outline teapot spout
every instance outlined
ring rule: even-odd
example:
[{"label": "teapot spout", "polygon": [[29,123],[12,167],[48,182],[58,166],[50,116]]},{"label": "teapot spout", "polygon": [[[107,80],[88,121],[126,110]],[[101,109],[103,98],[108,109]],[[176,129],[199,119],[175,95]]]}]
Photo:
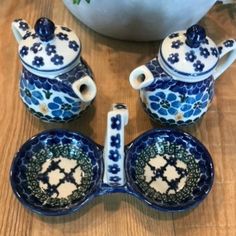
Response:
[{"label": "teapot spout", "polygon": [[90,76],[84,76],[84,77],[76,81],[72,84],[72,88],[76,95],[84,102],[90,102],[95,98],[97,91],[97,90],[96,86],[94,82]]},{"label": "teapot spout", "polygon": [[154,82],[154,77],[150,70],[144,65],[141,66],[137,68],[132,71],[129,77],[129,80],[131,85],[134,89],[139,90],[144,88],[148,86]]},{"label": "teapot spout", "polygon": [[29,24],[24,20],[20,19],[19,19],[12,21],[12,31],[18,43],[20,42],[25,35],[31,28]]}]

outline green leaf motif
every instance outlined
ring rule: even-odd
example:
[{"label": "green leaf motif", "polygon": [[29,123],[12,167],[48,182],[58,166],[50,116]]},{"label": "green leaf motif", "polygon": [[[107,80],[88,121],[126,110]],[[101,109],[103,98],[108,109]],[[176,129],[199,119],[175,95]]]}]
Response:
[{"label": "green leaf motif", "polygon": [[[81,0],[73,0],[73,4],[80,4]],[[88,3],[90,3],[91,0],[84,0]]]}]

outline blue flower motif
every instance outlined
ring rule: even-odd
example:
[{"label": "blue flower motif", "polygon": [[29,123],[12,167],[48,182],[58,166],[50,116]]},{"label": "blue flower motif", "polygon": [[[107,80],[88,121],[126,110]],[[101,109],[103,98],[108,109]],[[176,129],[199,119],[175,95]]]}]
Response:
[{"label": "blue flower motif", "polygon": [[209,97],[208,93],[200,93],[193,97],[187,97],[184,104],[182,105],[180,109],[184,114],[183,116],[186,118],[188,118],[193,115],[194,116],[196,116],[200,114],[204,108],[206,108],[208,104]]},{"label": "blue flower motif", "polygon": [[31,83],[27,80],[25,79],[21,79],[20,84],[20,94],[21,96],[28,105],[34,104],[35,105],[39,105],[39,100],[41,101],[43,100],[43,96],[37,89],[35,85]]},{"label": "blue flower motif", "polygon": [[232,47],[234,44],[234,40],[227,40],[223,43],[225,47]]},{"label": "blue flower motif", "polygon": [[79,46],[76,41],[69,41],[69,48],[73,49],[74,51],[78,51]]},{"label": "blue flower motif", "polygon": [[162,115],[166,115],[170,114],[173,115],[177,114],[178,110],[177,110],[180,106],[181,104],[177,96],[173,93],[169,93],[168,95],[163,92],[158,92],[154,95],[149,96],[150,104],[150,105],[152,109],[157,111],[158,113]]},{"label": "blue flower motif", "polygon": [[62,65],[63,63],[64,57],[56,54],[51,58],[51,61],[56,65]]},{"label": "blue flower motif", "polygon": [[25,46],[23,46],[20,51],[21,58],[22,57],[23,57],[29,54],[28,53],[29,48]]},{"label": "blue flower motif", "polygon": [[197,57],[196,56],[194,51],[192,49],[191,51],[186,53],[185,55],[186,55],[185,59],[188,61],[193,62],[195,60],[196,60]]},{"label": "blue flower motif", "polygon": [[36,33],[32,33],[34,34],[31,34],[31,36],[33,39],[38,38],[38,35]]},{"label": "blue flower motif", "polygon": [[202,44],[207,44],[208,46],[209,42],[209,41],[206,37],[202,42]]},{"label": "blue flower motif", "polygon": [[119,150],[113,150],[115,151],[111,150],[110,149],[109,155],[109,159],[114,160],[112,161],[116,162],[120,159],[120,155],[118,151]]},{"label": "blue flower motif", "polygon": [[200,47],[200,55],[204,57],[204,58],[208,58],[208,57],[210,54],[209,50],[206,48]]},{"label": "blue flower motif", "polygon": [[179,54],[177,53],[173,53],[169,55],[168,60],[171,64],[177,63],[179,60]]},{"label": "blue flower motif", "polygon": [[29,25],[25,22],[20,21],[19,24],[19,28],[23,30],[23,31],[27,31],[25,30],[29,29]]},{"label": "blue flower motif", "polygon": [[32,51],[36,54],[39,53],[37,52],[42,50],[41,43],[34,43],[32,47],[29,49]]},{"label": "blue flower motif", "polygon": [[175,41],[174,42],[173,40],[172,45],[171,47],[177,49],[179,49],[182,44],[183,46],[183,42],[182,42],[179,40]]},{"label": "blue flower motif", "polygon": [[34,61],[33,59],[32,65],[37,66],[35,67],[40,67],[44,65],[44,62],[42,57],[35,56]]},{"label": "blue flower motif", "polygon": [[222,53],[223,49],[222,45],[221,47],[220,45],[218,48],[219,55]]},{"label": "blue flower motif", "polygon": [[24,40],[31,36],[31,32],[28,31],[23,37]]},{"label": "blue flower motif", "polygon": [[122,179],[121,178],[117,176],[112,176],[111,178],[110,176],[110,181],[118,183],[116,182],[118,182]]},{"label": "blue flower motif", "polygon": [[68,97],[64,97],[66,101],[67,102],[63,102],[63,100],[59,97],[55,97],[52,102],[49,103],[48,106],[52,111],[52,115],[56,117],[60,117],[61,116],[64,118],[69,118],[75,114],[75,113],[79,111],[80,107],[80,103]]},{"label": "blue flower motif", "polygon": [[210,48],[211,50],[211,54],[216,57],[218,57],[218,52],[216,48]]},{"label": "blue flower motif", "polygon": [[120,170],[119,166],[116,164],[112,164],[114,165],[109,165],[108,168],[108,172],[109,172],[113,174],[117,174]]},{"label": "blue flower motif", "polygon": [[110,145],[113,147],[118,148],[120,148],[120,140],[121,142],[120,138],[120,134],[118,134],[114,136],[111,136],[111,141]]},{"label": "blue flower motif", "polygon": [[67,32],[71,32],[71,29],[67,28],[68,27],[61,26],[61,29]]},{"label": "blue flower motif", "polygon": [[168,38],[172,39],[178,37],[180,35],[178,33],[174,33],[168,36],[170,37]]},{"label": "blue flower motif", "polygon": [[66,40],[67,42],[68,38],[68,35],[60,32],[60,34],[59,32],[56,36],[61,40]]},{"label": "blue flower motif", "polygon": [[198,72],[202,72],[205,66],[203,63],[202,64],[200,60],[197,60],[196,63],[193,64],[194,68],[195,66],[195,71]]},{"label": "blue flower motif", "polygon": [[48,56],[49,55],[50,57],[51,54],[55,54],[56,52],[56,46],[54,45],[50,45],[52,44],[48,43],[45,50],[46,50]]},{"label": "blue flower motif", "polygon": [[111,128],[114,129],[120,130],[121,128],[121,115],[116,115],[115,117],[111,117]]}]

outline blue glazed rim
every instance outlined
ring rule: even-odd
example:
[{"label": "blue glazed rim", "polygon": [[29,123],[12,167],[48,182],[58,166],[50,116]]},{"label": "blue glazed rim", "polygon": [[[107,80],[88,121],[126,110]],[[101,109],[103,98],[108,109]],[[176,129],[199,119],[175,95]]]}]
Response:
[{"label": "blue glazed rim", "polygon": [[[42,216],[61,216],[66,215],[77,212],[81,208],[93,199],[97,195],[99,195],[100,190],[99,186],[103,185],[102,184],[102,180],[104,168],[102,158],[101,146],[97,144],[88,137],[84,135],[79,132],[70,131],[65,129],[52,129],[45,131],[41,132],[35,135],[29,139],[23,144],[15,155],[12,162],[10,170],[10,181],[12,189],[17,199],[21,202],[23,206],[29,210]],[[44,135],[49,135],[55,132],[56,133],[63,133],[67,135],[72,135],[74,138],[79,136],[89,142],[93,150],[97,150],[97,158],[99,158],[98,171],[98,175],[96,178],[96,183],[83,198],[77,203],[75,203],[71,206],[63,208],[56,210],[47,210],[37,207],[30,203],[21,196],[17,189],[17,184],[15,183],[13,173],[15,172],[17,161],[21,158],[20,155],[27,147],[29,145],[36,139]]]},{"label": "blue glazed rim", "polygon": [[[210,154],[206,147],[196,138],[190,134],[186,132],[170,128],[155,128],[157,129],[152,129],[148,131],[147,131],[139,136],[133,141],[130,144],[126,145],[125,158],[125,165],[127,186],[128,190],[127,193],[133,195],[141,201],[146,203],[145,204],[157,210],[164,212],[184,212],[188,210],[190,210],[198,206],[207,196],[211,190],[213,185],[214,179],[214,165]],[[129,157],[129,153],[137,144],[138,146],[140,141],[146,137],[150,136],[154,134],[158,137],[159,134],[163,135],[164,134],[168,136],[168,133],[171,133],[175,135],[181,135],[192,141],[203,150],[204,155],[205,159],[209,165],[210,169],[210,174],[211,180],[208,186],[208,190],[197,199],[183,206],[173,207],[172,206],[168,207],[164,207],[152,202],[150,198],[146,197],[141,193],[137,186],[131,178],[131,174],[129,169],[128,168],[130,159]]]}]

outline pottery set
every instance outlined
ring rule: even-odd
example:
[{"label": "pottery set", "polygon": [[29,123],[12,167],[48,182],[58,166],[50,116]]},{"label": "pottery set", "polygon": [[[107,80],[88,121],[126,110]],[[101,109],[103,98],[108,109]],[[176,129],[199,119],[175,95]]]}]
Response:
[{"label": "pottery set", "polygon": [[216,3],[224,4],[236,2],[233,0],[223,0],[219,1],[215,0],[155,0],[138,1],[122,0],[117,1],[105,0],[63,0],[65,5],[73,15],[86,25],[97,32],[107,36],[119,39],[137,41],[148,41],[162,39],[173,32],[185,29],[198,22],[210,9]]},{"label": "pottery set", "polygon": [[23,145],[13,161],[11,172],[11,184],[18,199],[28,208],[37,213],[51,216],[68,214],[78,210],[97,196],[119,192],[132,195],[155,209],[162,211],[183,211],[195,207],[206,197],[212,186],[214,175],[212,159],[206,148],[190,135],[183,132],[167,129],[156,129],[146,132],[128,145],[124,147],[124,128],[128,121],[128,112],[126,106],[122,104],[116,104],[108,114],[107,125],[107,133],[105,141],[105,147],[98,145],[80,133],[61,130],[52,130],[41,133],[32,138]]},{"label": "pottery set", "polygon": [[[107,117],[107,129],[104,147],[97,144],[89,138],[80,133],[59,129],[46,131],[35,136],[27,141],[17,153],[13,161],[10,174],[11,184],[14,192],[21,203],[31,210],[37,213],[51,216],[68,214],[74,212],[97,196],[119,192],[129,194],[141,200],[150,206],[161,211],[183,211],[197,206],[208,194],[213,184],[214,172],[211,156],[204,146],[195,138],[186,133],[170,129],[153,129],[143,134],[128,145],[124,144],[124,129],[128,122],[128,110],[126,104],[114,104]],[[142,103],[150,117],[165,124],[176,125],[185,125],[195,122],[206,113],[214,94],[214,81],[234,62],[236,55],[236,41],[230,38],[217,46],[206,34],[204,29],[198,25],[194,25],[187,30],[173,33],[164,40],[156,57],[146,64],[133,70],[130,75],[130,83],[133,88],[139,90]],[[50,122],[66,122],[78,117],[91,103],[96,95],[96,85],[94,81],[92,72],[81,56],[81,44],[75,33],[67,27],[56,25],[50,20],[46,18],[39,18],[33,30],[26,21],[20,19],[12,23],[13,32],[19,44],[19,54],[23,67],[20,79],[20,95],[23,102],[31,113],[43,121]]]}]

